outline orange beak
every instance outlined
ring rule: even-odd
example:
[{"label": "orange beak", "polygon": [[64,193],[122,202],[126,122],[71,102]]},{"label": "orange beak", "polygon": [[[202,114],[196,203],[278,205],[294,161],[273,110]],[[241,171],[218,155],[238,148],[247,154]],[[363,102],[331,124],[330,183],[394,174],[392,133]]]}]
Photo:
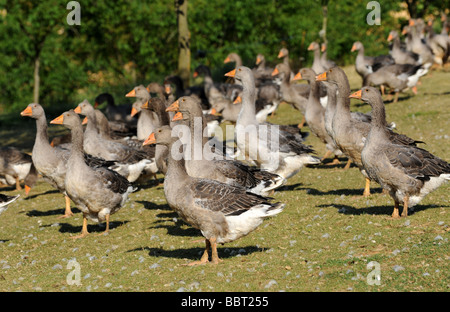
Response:
[{"label": "orange beak", "polygon": [[233,104],[238,104],[242,102],[242,100],[240,96],[238,95],[234,101],[233,100]]},{"label": "orange beak", "polygon": [[60,116],[56,118],[51,121],[50,120],[50,124],[63,124],[64,117],[62,113]]},{"label": "orange beak", "polygon": [[151,133],[148,138],[144,141],[143,146],[153,144],[157,143],[156,142],[155,134],[153,133]]},{"label": "orange beak", "polygon": [[138,110],[136,108],[132,107],[131,114],[130,112],[131,117],[135,116],[138,112]]},{"label": "orange beak", "polygon": [[326,50],[326,46],[324,45],[322,45],[321,48],[321,52],[324,52]]},{"label": "orange beak", "polygon": [[32,108],[30,106],[26,106],[28,107],[19,114],[22,116],[32,116]]},{"label": "orange beak", "polygon": [[172,119],[172,121],[176,121],[183,120],[183,116],[181,112],[177,112]]},{"label": "orange beak", "polygon": [[307,49],[308,51],[313,50],[314,47],[312,42],[308,47]]},{"label": "orange beak", "polygon": [[262,58],[258,57],[256,59],[256,65],[259,65],[261,63],[261,59]]},{"label": "orange beak", "polygon": [[212,108],[210,112],[211,115],[216,115],[217,113],[216,109],[214,108]]},{"label": "orange beak", "polygon": [[193,78],[196,78],[198,76],[198,72],[195,71],[193,74]]},{"label": "orange beak", "polygon": [[179,101],[177,100],[168,107],[166,108],[166,112],[177,112],[179,109]]},{"label": "orange beak", "polygon": [[282,50],[280,50],[278,56],[276,57],[281,58],[285,56],[285,55]]},{"label": "orange beak", "polygon": [[80,106],[77,106],[74,110],[75,113],[80,114],[81,114],[81,110]]},{"label": "orange beak", "polygon": [[25,193],[27,197],[29,193],[31,189],[32,188],[27,185],[25,185]]},{"label": "orange beak", "polygon": [[354,52],[356,50],[356,46],[354,43],[351,49],[351,52]]},{"label": "orange beak", "polygon": [[136,97],[136,92],[134,88],[133,90],[132,90],[125,95],[127,97]]},{"label": "orange beak", "polygon": [[82,122],[82,125],[86,125],[88,123],[88,119],[89,118],[85,117]]},{"label": "orange beak", "polygon": [[315,80],[318,81],[327,81],[327,76],[326,72],[321,73],[323,74],[317,75]]},{"label": "orange beak", "polygon": [[150,108],[149,107],[149,101],[146,101],[141,107],[141,108],[146,109]]},{"label": "orange beak", "polygon": [[232,62],[231,61],[231,59],[227,56],[225,60],[224,59],[224,63]]},{"label": "orange beak", "polygon": [[236,72],[236,71],[234,68],[233,70],[225,74],[225,76],[229,77],[233,77],[234,79]]},{"label": "orange beak", "polygon": [[171,92],[171,86],[169,85],[165,85],[165,92],[166,94],[170,94]]},{"label": "orange beak", "polygon": [[410,19],[409,22],[409,26],[414,26],[415,23],[414,20]]},{"label": "orange beak", "polygon": [[298,72],[294,77],[293,79],[294,81],[298,80],[302,80],[303,79],[301,73],[302,72]]},{"label": "orange beak", "polygon": [[389,42],[394,39],[393,38],[392,34],[389,34],[388,38],[387,39],[388,43]]},{"label": "orange beak", "polygon": [[361,99],[362,95],[362,90],[359,90],[355,92],[348,97],[350,98]]},{"label": "orange beak", "polygon": [[97,108],[99,105],[99,103],[97,102],[94,103],[94,108]]},{"label": "orange beak", "polygon": [[271,74],[271,76],[275,76],[279,74],[279,72],[278,68],[275,68]]}]

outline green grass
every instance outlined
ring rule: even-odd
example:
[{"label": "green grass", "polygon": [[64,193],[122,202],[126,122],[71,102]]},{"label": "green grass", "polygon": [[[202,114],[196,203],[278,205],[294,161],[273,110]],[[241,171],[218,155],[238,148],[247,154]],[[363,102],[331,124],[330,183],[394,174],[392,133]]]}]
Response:
[{"label": "green grass", "polygon": [[[76,241],[69,238],[81,232],[82,214],[74,207],[75,216],[67,219],[57,219],[63,212],[65,198],[40,179],[27,198],[23,195],[0,216],[0,291],[217,291],[221,292],[234,291],[370,291],[449,291],[449,233],[450,226],[448,184],[428,195],[408,218],[392,219],[393,202],[374,182],[370,198],[361,198],[364,180],[355,166],[344,172],[343,165],[335,167],[323,165],[305,168],[288,182],[284,189],[274,194],[276,200],[286,203],[286,208],[281,214],[264,222],[258,229],[242,239],[219,247],[219,255],[224,261],[217,266],[211,265],[188,267],[183,265],[199,259],[204,246],[203,239],[198,231],[183,223],[166,204],[162,186],[156,186],[150,182],[131,195],[125,207],[111,217],[111,232],[105,236],[97,236],[105,229],[97,224],[89,223],[90,236]],[[435,71],[423,78],[417,95],[401,94],[399,103],[386,103],[388,120],[396,122],[398,131],[427,143],[424,148],[446,160],[450,160],[449,139],[450,101],[448,80],[449,72]],[[0,141],[3,145],[12,143],[30,152],[35,135],[34,122],[14,121],[1,128]],[[269,121],[286,124],[299,123],[301,115],[284,103]],[[380,265],[381,281],[380,286],[367,284],[367,277],[372,270],[366,264],[374,260]],[[67,276],[74,269],[67,266],[70,260],[76,260],[80,266],[81,286],[67,284]],[[312,134],[307,140],[316,150],[320,157],[326,148]],[[346,68],[353,89],[359,88],[360,80],[352,68]],[[365,112],[371,109],[355,100],[353,109]],[[10,187],[0,190],[8,194],[20,193]],[[55,133],[61,130],[51,125],[48,129]]]}]

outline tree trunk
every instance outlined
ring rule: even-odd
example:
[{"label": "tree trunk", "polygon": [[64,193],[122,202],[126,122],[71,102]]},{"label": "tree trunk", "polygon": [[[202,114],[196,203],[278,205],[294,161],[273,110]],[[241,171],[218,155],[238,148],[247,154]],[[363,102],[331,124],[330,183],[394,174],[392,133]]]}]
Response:
[{"label": "tree trunk", "polygon": [[190,52],[190,33],[188,27],[187,12],[188,0],[175,0],[176,11],[177,15],[178,35],[179,50],[178,65],[178,74],[183,81],[184,87],[189,87],[190,71],[190,61],[191,57]]},{"label": "tree trunk", "polygon": [[328,8],[328,0],[322,0],[322,10],[323,14],[322,29],[320,32],[320,37],[321,35],[323,41],[327,46],[327,38],[326,34],[327,28]]},{"label": "tree trunk", "polygon": [[39,103],[39,96],[40,78],[39,72],[40,62],[40,58],[39,54],[38,54],[35,59],[34,66],[34,84],[33,99],[33,103]]}]

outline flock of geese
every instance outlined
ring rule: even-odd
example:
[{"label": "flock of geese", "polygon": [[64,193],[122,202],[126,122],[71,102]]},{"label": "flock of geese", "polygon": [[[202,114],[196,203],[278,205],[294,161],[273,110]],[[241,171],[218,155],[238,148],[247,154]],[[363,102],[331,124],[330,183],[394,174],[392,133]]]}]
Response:
[{"label": "flock of geese", "polygon": [[[356,69],[363,79],[363,87],[352,95],[346,73],[326,56],[326,46],[314,42],[307,48],[315,54],[312,68],[302,68],[295,75],[290,66],[288,49],[281,49],[278,58],[282,61],[273,68],[266,67],[264,56],[258,54],[255,68],[245,67],[236,52],[227,56],[224,63],[235,62],[235,69],[225,74],[228,83],[214,82],[209,67],[202,65],[195,69],[194,77],[203,76],[204,85],[184,88],[179,76],[168,76],[162,84],[152,82],[146,87],[139,84],[125,95],[137,99],[131,106],[116,106],[111,94],[98,95],[93,106],[86,99],[73,110],[65,112],[49,122],[70,129],[68,138],[50,141],[47,132],[48,123],[43,107],[36,103],[29,104],[20,115],[36,119],[36,136],[31,156],[11,147],[0,149],[0,175],[3,183],[20,187],[20,181],[24,179],[26,194],[40,176],[65,195],[66,208],[63,217],[71,217],[71,200],[83,212],[82,232],[73,239],[88,236],[87,221],[106,222],[106,234],[109,229],[109,218],[123,206],[138,184],[160,173],[164,175],[164,193],[168,204],[185,222],[200,230],[205,239],[205,250],[200,260],[190,264],[208,263],[211,250],[211,263],[221,262],[217,252],[217,244],[231,242],[252,232],[267,218],[280,214],[286,205],[269,197],[305,166],[313,166],[334,155],[333,163],[339,163],[338,156],[343,155],[356,165],[366,180],[364,195],[370,195],[370,181],[376,181],[394,200],[393,218],[403,216],[426,195],[450,179],[450,164],[416,145],[422,143],[392,130],[396,124],[386,122],[384,102],[378,87],[398,93],[408,88],[413,89],[432,64],[445,65],[450,51],[450,40],[447,34],[437,35],[420,20],[412,20],[405,29],[406,43],[401,43],[397,31],[391,31],[388,40],[393,40],[390,55],[373,57],[365,56],[362,42],[355,42],[351,51],[358,50]],[[299,125],[280,125],[267,122],[267,117],[275,112],[281,101],[302,112],[303,118]],[[316,157],[313,147],[304,143],[308,133],[300,131],[304,125],[325,144],[327,152],[322,158]],[[235,125],[233,142],[224,142],[214,135],[220,123],[227,121]],[[373,108],[369,115],[350,111],[351,97],[366,102]],[[0,213],[19,196],[0,195]],[[107,101],[104,113],[96,107]],[[446,46],[435,43],[445,36]],[[308,83],[296,83],[303,79]],[[424,29],[428,35],[422,37]]]}]

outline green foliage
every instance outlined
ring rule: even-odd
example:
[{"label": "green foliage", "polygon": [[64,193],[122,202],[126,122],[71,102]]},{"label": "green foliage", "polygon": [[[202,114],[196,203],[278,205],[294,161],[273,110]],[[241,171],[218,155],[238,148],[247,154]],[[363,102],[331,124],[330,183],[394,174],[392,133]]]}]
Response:
[{"label": "green foliage", "polygon": [[[68,0],[35,1],[27,0],[0,0],[0,70],[3,74],[0,78],[0,111],[18,111],[32,101],[34,60],[38,54],[41,62],[40,75],[41,79],[40,102],[46,107],[56,107],[62,109],[73,106],[85,98],[92,101],[100,92],[111,92],[118,102],[125,101],[124,92],[137,84],[147,84],[152,81],[162,82],[166,75],[176,74],[178,53],[176,16],[174,1],[150,0],[131,1],[120,0],[113,3],[104,1],[80,0],[81,12],[81,25],[68,25],[65,18],[70,12],[66,7]],[[265,0],[189,0],[188,16],[191,41],[192,69],[202,63],[210,66],[216,80],[224,79],[223,74],[232,65],[224,65],[223,61],[228,53],[233,52],[240,54],[246,66],[254,66],[257,53],[263,53],[270,65],[279,62],[277,56],[281,47],[287,47],[290,52],[291,63],[295,69],[312,64],[312,53],[307,50],[309,43],[320,39],[319,32],[322,26],[322,5],[328,2],[328,56],[340,65],[353,64],[355,56],[349,52],[353,42],[359,40],[363,42],[369,55],[388,52],[385,39],[392,28],[399,28],[407,20],[395,20],[389,12],[401,10],[399,2],[381,1],[381,26],[371,26],[366,23],[367,0],[324,1],[320,0],[293,0],[287,1]],[[448,2],[431,1],[424,12],[439,16],[439,9],[443,9]],[[424,1],[412,1],[420,4]]]}]

